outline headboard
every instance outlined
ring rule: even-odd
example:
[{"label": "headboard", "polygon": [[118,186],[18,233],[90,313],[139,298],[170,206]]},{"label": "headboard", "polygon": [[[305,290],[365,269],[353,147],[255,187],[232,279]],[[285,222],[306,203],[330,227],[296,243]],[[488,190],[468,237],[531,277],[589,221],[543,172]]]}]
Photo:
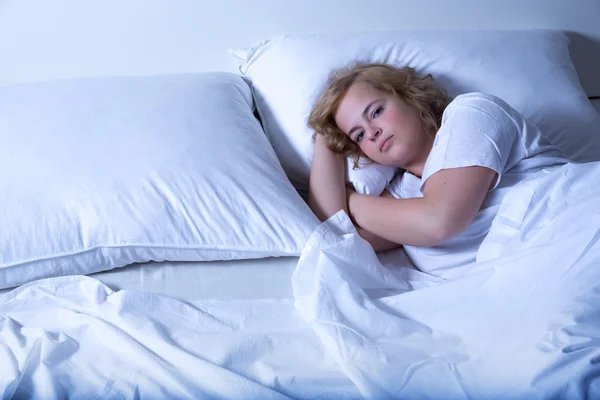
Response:
[{"label": "headboard", "polygon": [[262,40],[290,33],[317,33],[374,30],[544,29],[566,30],[571,38],[571,53],[583,86],[589,96],[600,96],[600,0],[452,0],[300,0],[254,0],[250,1],[220,0],[0,0],[0,85],[23,82],[80,76],[115,75],[135,75],[215,70],[236,71],[235,63],[226,49],[253,46]]}]

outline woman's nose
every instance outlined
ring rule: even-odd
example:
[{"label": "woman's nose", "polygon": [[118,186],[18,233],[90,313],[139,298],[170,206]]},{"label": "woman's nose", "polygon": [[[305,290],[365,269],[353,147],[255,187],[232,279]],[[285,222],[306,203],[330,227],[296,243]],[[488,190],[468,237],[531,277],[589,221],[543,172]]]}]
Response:
[{"label": "woman's nose", "polygon": [[375,127],[372,127],[367,130],[369,139],[371,140],[375,140],[381,133],[381,131],[380,129]]}]

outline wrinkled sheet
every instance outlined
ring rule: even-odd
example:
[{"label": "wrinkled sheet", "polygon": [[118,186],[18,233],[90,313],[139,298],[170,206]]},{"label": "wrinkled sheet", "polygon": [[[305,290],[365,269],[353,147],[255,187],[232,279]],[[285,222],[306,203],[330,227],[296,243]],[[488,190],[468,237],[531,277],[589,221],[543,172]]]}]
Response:
[{"label": "wrinkled sheet", "polygon": [[321,225],[310,237],[292,278],[295,300],[280,299],[183,302],[166,296],[140,291],[112,291],[94,278],[78,276],[47,279],[27,284],[0,297],[0,397],[5,398],[148,398],[224,398],[231,399],[312,398],[374,398],[515,399],[550,398],[573,399],[600,398],[600,163],[567,165],[515,186],[508,194],[478,255],[479,262],[460,278],[447,282],[407,268],[388,270],[356,232],[342,211]]},{"label": "wrinkled sheet", "polygon": [[238,399],[329,398],[340,395],[350,398],[360,398],[359,392],[325,350],[311,329],[294,310],[292,299],[240,301],[201,301],[186,303],[167,296],[147,292],[126,290],[114,292],[92,277],[72,276],[41,280],[18,288],[0,298],[0,398],[80,399],[202,399],[207,398]]},{"label": "wrinkled sheet", "polygon": [[[404,281],[397,279],[380,266],[369,246],[356,235],[348,218],[342,211],[320,226],[310,239],[301,257],[293,279],[296,306],[344,371],[367,398],[436,399],[536,399],[600,399],[600,209],[600,164],[568,164],[551,172],[540,171],[534,179],[522,182],[509,191],[477,256],[479,262],[459,279],[410,291]],[[396,291],[395,295],[382,296],[382,291]]]}]

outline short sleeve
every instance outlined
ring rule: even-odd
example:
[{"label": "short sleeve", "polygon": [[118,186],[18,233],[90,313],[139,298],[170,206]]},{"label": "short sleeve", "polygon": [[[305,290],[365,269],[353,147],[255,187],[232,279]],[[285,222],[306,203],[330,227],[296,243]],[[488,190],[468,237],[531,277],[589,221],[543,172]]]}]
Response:
[{"label": "short sleeve", "polygon": [[420,189],[421,193],[427,179],[438,171],[446,169],[475,166],[487,167],[497,172],[498,177],[492,190],[497,186],[500,181],[514,146],[518,145],[520,136],[518,126],[504,110],[504,102],[492,96],[476,93],[458,96],[446,109],[443,116],[442,125],[436,136],[431,152],[425,164]]},{"label": "short sleeve", "polygon": [[421,180],[407,171],[406,171],[399,174],[390,182],[386,188],[395,198],[400,199],[405,199],[409,198],[422,197],[422,195],[419,191],[420,184]]}]

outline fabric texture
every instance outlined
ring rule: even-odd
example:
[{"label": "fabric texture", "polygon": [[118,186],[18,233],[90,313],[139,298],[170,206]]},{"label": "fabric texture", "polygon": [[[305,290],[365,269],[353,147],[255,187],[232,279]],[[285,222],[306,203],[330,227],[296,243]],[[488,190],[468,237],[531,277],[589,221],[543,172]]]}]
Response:
[{"label": "fabric texture", "polygon": [[72,274],[86,274],[139,262],[223,260],[299,254],[307,238],[319,221],[291,185],[252,111],[253,103],[249,86],[239,75],[224,73],[121,78],[90,78],[0,87],[0,205],[0,287],[10,287],[44,277]]},{"label": "fabric texture", "polygon": [[598,361],[600,354],[600,284],[600,162],[582,164],[569,163],[549,172],[542,171],[512,187],[506,195],[490,232],[480,250],[477,263],[465,266],[460,277],[440,284],[424,284],[417,291],[411,288],[412,282],[395,277],[379,264],[371,247],[356,232],[350,219],[341,211],[320,226],[309,240],[295,272],[293,282],[297,308],[341,367],[366,398],[439,399],[546,399],[551,398],[586,399],[599,397]]},{"label": "fabric texture", "polygon": [[0,396],[4,398],[95,398],[110,399],[172,397],[184,399],[213,398],[240,399],[318,398],[381,399],[559,399],[579,400],[599,398],[600,318],[600,163],[563,165],[549,174],[543,171],[511,188],[480,252],[479,262],[466,269],[461,277],[448,282],[409,268],[392,271],[384,267],[369,244],[358,235],[350,219],[342,211],[317,227],[306,243],[292,279],[294,299],[201,300],[188,303],[150,292],[127,290],[115,292],[90,277],[75,276],[51,278],[26,284],[0,297]]}]

